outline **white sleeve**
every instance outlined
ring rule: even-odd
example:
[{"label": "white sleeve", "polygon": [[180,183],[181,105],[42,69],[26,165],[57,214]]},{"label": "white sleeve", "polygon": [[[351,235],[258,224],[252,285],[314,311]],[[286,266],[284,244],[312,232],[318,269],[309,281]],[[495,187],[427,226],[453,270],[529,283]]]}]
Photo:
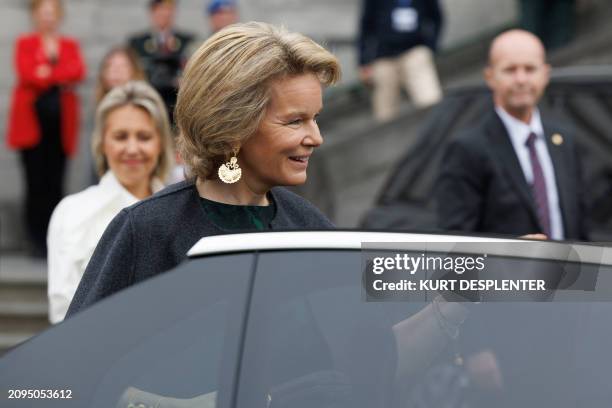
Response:
[{"label": "white sleeve", "polygon": [[55,324],[63,320],[79,283],[79,269],[69,244],[69,231],[66,227],[66,222],[71,215],[69,209],[64,199],[55,209],[50,220],[47,238],[48,283],[49,317],[50,322]]}]

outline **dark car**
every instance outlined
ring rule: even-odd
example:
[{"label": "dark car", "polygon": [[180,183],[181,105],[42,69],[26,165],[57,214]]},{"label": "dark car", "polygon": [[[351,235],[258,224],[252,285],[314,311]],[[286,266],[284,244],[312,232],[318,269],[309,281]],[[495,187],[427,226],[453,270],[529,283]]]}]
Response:
[{"label": "dark car", "polygon": [[[8,352],[0,361],[0,407],[121,407],[126,408],[255,407],[570,407],[607,406],[612,398],[609,376],[612,358],[609,348],[612,336],[609,275],[612,259],[606,247],[443,235],[332,231],[328,232],[272,232],[203,238],[189,253],[189,259],[174,270],[117,293]],[[555,288],[531,298],[490,298],[483,289],[375,293],[386,277],[396,276],[404,266],[392,264],[408,253],[415,262],[425,262],[443,253],[463,280],[490,277],[483,271],[475,275],[457,269],[459,260],[465,268],[471,256],[486,262],[496,277],[553,281]],[[435,274],[419,268],[399,277],[432,280]],[[384,265],[388,272],[376,271]]]}]

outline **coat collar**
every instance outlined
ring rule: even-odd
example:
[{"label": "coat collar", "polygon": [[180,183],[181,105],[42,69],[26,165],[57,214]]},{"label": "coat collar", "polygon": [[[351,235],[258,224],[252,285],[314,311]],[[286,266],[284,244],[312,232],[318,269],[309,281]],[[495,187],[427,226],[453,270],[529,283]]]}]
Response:
[{"label": "coat collar", "polygon": [[[209,221],[203,208],[200,201],[200,197],[195,183],[192,179],[178,183],[177,187],[186,187],[191,189],[190,209],[190,213],[194,214],[198,213],[202,216],[193,222],[197,223],[202,228],[213,228],[218,234],[229,233],[235,233],[236,231],[225,230]],[[286,207],[288,204],[282,193],[282,187],[276,187],[269,190],[270,200],[274,202],[276,207],[276,212],[274,217],[270,223],[273,229],[293,228],[293,225],[290,215],[286,212]]]}]

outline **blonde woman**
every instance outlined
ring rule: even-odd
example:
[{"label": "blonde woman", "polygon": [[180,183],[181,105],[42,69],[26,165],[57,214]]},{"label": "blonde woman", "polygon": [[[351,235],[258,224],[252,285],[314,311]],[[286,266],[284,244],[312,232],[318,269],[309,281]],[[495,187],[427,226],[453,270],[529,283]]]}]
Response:
[{"label": "blonde woman", "polygon": [[191,177],[184,182],[173,185],[151,199],[123,211],[113,221],[102,238],[75,296],[69,315],[125,287],[173,268],[184,259],[189,248],[203,236],[241,231],[292,229],[300,228],[311,229],[333,228],[331,222],[307,201],[279,186],[298,185],[306,182],[309,157],[323,141],[317,123],[317,117],[322,107],[322,87],[336,83],[340,75],[339,63],[333,55],[307,37],[262,23],[248,23],[229,26],[213,35],[197,50],[188,63],[179,90],[175,116],[180,133],[178,145]]},{"label": "blonde woman", "polygon": [[92,146],[98,172],[101,178],[99,184],[63,199],[54,210],[50,224],[48,236],[48,277],[49,315],[51,323],[57,323],[63,319],[76,289],[92,254],[106,227],[121,209],[129,206],[161,189],[171,164],[172,152],[171,136],[167,113],[161,99],[155,90],[144,82],[136,81],[115,88],[103,98],[97,108]]}]

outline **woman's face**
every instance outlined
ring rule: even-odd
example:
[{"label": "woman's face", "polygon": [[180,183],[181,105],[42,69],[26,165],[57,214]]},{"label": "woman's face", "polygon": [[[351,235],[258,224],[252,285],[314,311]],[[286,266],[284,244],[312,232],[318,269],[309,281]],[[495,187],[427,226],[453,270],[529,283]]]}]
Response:
[{"label": "woman's face", "polygon": [[315,148],[322,144],[323,140],[316,121],[318,114],[322,108],[322,87],[317,77],[311,73],[285,78],[273,82],[270,89],[271,97],[266,113],[256,133],[241,146],[238,160],[245,181],[258,190],[266,191],[275,186],[304,184],[307,177],[306,172],[309,158]]},{"label": "woman's face", "polygon": [[38,31],[45,32],[51,32],[56,31],[61,20],[61,17],[57,2],[54,0],[45,0],[39,4],[39,5],[33,12],[34,23]]},{"label": "woman's face", "polygon": [[161,138],[152,118],[144,109],[131,105],[127,105],[115,109],[108,114],[103,139],[103,152],[110,168],[123,186],[130,191],[149,184],[161,154]]},{"label": "woman's face", "polygon": [[108,90],[126,83],[131,80],[134,74],[130,61],[126,54],[123,52],[114,52],[107,60],[103,68],[103,79],[104,87]]}]

